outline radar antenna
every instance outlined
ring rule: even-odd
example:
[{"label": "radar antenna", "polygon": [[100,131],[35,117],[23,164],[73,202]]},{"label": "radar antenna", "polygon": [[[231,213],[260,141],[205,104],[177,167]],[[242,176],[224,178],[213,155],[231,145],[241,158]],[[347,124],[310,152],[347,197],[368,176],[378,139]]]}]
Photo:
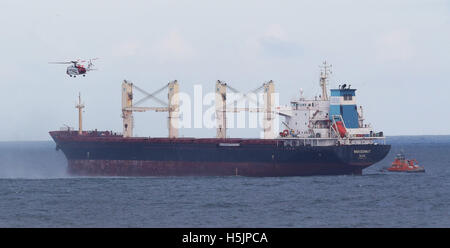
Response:
[{"label": "radar antenna", "polygon": [[328,78],[329,74],[332,74],[331,67],[332,69],[332,64],[328,65],[326,61],[324,61],[322,66],[318,66],[321,68],[320,79],[320,85],[322,89],[322,93],[321,100],[328,100],[327,87]]}]

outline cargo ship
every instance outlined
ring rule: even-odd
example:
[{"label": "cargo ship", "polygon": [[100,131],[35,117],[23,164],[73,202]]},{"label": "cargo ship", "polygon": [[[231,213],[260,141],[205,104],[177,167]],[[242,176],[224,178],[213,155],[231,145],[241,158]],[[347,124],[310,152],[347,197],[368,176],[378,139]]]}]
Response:
[{"label": "cargo ship", "polygon": [[[108,131],[82,131],[82,110],[84,106],[79,98],[79,129],[67,128],[50,132],[58,150],[62,150],[68,160],[68,172],[73,175],[97,176],[280,176],[342,175],[351,174],[361,175],[364,169],[382,160],[390,150],[391,146],[385,143],[383,132],[374,132],[371,126],[364,123],[362,107],[356,105],[356,90],[344,84],[335,89],[330,89],[331,93],[328,97],[327,83],[330,67],[324,62],[319,81],[323,93],[312,99],[305,99],[302,91],[299,98],[291,101],[289,106],[274,106],[274,83],[270,81],[263,84],[263,107],[249,108],[228,108],[226,90],[236,90],[222,81],[217,81],[215,90],[216,120],[217,134],[215,138],[192,138],[178,137],[179,106],[178,91],[178,81],[173,81],[165,86],[169,93],[167,107],[138,107],[138,102],[133,102],[133,89],[143,92],[150,98],[155,97],[126,80],[122,84],[122,105],[123,133]],[[263,113],[264,138],[229,138],[226,134],[227,127],[226,112],[249,111]],[[169,137],[133,137],[133,113],[137,111],[163,111],[168,112]],[[274,126],[275,114],[284,117],[283,125],[286,129],[275,135]]]}]

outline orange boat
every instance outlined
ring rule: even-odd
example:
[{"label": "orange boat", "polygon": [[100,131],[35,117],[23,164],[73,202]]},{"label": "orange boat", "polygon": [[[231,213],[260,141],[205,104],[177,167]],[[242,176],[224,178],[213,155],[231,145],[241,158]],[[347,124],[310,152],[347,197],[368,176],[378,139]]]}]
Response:
[{"label": "orange boat", "polygon": [[394,172],[425,172],[425,171],[424,167],[418,165],[417,161],[415,159],[409,160],[405,159],[405,156],[402,154],[397,154],[396,158],[395,159],[390,168],[386,169],[389,171]]}]

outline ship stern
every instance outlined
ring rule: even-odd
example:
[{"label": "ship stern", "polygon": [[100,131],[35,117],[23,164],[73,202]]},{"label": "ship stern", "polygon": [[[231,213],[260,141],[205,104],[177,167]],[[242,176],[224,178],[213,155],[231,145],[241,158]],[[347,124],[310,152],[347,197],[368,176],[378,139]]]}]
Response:
[{"label": "ship stern", "polygon": [[391,145],[381,144],[372,144],[368,145],[349,145],[337,146],[335,152],[340,161],[350,167],[354,174],[362,174],[362,170],[380,161],[385,158],[391,149]]}]

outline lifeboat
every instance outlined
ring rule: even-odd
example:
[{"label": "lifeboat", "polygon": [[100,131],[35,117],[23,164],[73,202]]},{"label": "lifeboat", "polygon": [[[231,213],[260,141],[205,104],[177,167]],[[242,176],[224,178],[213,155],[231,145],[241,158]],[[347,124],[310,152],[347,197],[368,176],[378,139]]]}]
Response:
[{"label": "lifeboat", "polygon": [[418,165],[417,161],[415,159],[409,160],[405,159],[405,156],[402,154],[397,154],[397,155],[394,161],[391,166],[387,170],[391,172],[425,172],[425,171],[424,167]]},{"label": "lifeboat", "polygon": [[347,131],[342,121],[336,121],[336,123],[332,125],[333,129],[337,131],[340,135],[341,138],[344,138],[347,132]]}]

